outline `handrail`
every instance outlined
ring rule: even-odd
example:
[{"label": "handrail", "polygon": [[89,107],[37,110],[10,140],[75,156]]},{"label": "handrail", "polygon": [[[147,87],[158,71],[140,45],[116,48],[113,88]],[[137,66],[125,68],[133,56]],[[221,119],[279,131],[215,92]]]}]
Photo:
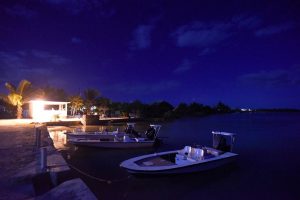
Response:
[{"label": "handrail", "polygon": [[155,138],[159,137],[158,136],[159,130],[160,132],[161,125],[154,124],[150,124],[150,128],[151,127],[155,129]]},{"label": "handrail", "polygon": [[212,131],[212,134],[218,134],[228,136],[234,136],[237,134],[233,133],[226,132],[216,131]]}]

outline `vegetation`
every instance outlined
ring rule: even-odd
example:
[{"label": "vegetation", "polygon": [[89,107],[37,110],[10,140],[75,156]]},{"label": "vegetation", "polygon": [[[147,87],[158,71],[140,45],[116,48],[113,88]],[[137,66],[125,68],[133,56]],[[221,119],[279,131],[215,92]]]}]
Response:
[{"label": "vegetation", "polygon": [[231,112],[231,108],[230,107],[226,105],[221,102],[220,102],[216,105],[215,110],[216,111],[220,113],[227,113]]},{"label": "vegetation", "polygon": [[109,104],[109,108],[105,115],[108,117],[112,117],[116,115],[122,116],[152,119],[154,118],[158,118],[166,120],[169,120],[187,116],[203,116],[211,114],[220,113],[228,113],[233,111],[229,107],[222,103],[217,104],[215,107],[205,106],[201,104],[194,102],[189,105],[185,103],[181,103],[176,107],[165,101],[157,102],[150,104],[144,104],[137,100],[130,103],[114,102]]},{"label": "vegetation", "polygon": [[79,111],[82,110],[83,106],[84,106],[84,102],[82,98],[79,96],[74,96],[70,97],[70,107],[71,115],[75,116],[73,115],[78,114]]},{"label": "vegetation", "polygon": [[2,99],[0,99],[0,119],[11,119],[16,117],[16,107],[10,104]]},{"label": "vegetation", "polygon": [[171,104],[165,101],[156,102],[149,104],[145,104],[138,100],[129,103],[125,102],[113,102],[109,99],[105,97],[102,97],[99,91],[95,89],[86,89],[83,94],[83,96],[78,95],[74,96],[68,96],[64,90],[48,86],[34,91],[30,82],[26,80],[22,80],[17,88],[13,85],[7,82],[5,85],[9,92],[8,96],[2,95],[2,101],[0,101],[0,114],[7,116],[12,113],[17,112],[17,118],[22,118],[22,107],[27,102],[33,98],[36,97],[44,91],[44,98],[48,100],[59,101],[70,101],[69,108],[71,115],[79,114],[98,115],[108,117],[117,117],[121,116],[125,117],[151,119],[156,118],[168,120],[188,116],[202,116],[219,113],[226,113],[235,112],[230,107],[221,102],[212,107],[195,102],[189,104],[185,103],[180,103],[175,107]]},{"label": "vegetation", "polygon": [[22,114],[23,108],[22,109],[23,104],[28,102],[32,98],[40,96],[44,95],[42,94],[44,93],[40,90],[34,90],[30,88],[31,83],[27,80],[22,80],[17,87],[10,83],[6,82],[5,85],[9,92],[7,96],[2,95],[1,97],[3,101],[16,107],[16,116],[19,120],[20,119],[22,118]]},{"label": "vegetation", "polygon": [[100,92],[98,90],[92,89],[86,89],[84,92],[85,101],[84,99],[85,110],[85,113],[88,114],[93,114],[94,110],[96,110],[96,108],[94,107],[96,103],[97,98],[100,96]]},{"label": "vegetation", "polygon": [[106,114],[109,110],[109,105],[111,104],[111,100],[107,98],[103,97],[98,97],[96,100],[95,104],[96,108],[96,110],[94,110],[98,113],[97,114],[101,115],[105,115],[105,112]]}]

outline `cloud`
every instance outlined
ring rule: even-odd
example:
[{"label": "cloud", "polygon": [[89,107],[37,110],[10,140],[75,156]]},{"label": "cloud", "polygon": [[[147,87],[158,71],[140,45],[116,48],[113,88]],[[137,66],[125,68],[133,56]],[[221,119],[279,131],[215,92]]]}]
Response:
[{"label": "cloud", "polygon": [[184,59],[182,63],[172,72],[176,74],[177,74],[185,72],[190,70],[191,68],[192,62],[191,64],[190,60],[186,59]]},{"label": "cloud", "polygon": [[288,70],[283,69],[279,69],[275,70],[267,71],[262,71],[255,73],[244,74],[237,79],[242,83],[249,85],[259,86],[268,87],[288,87],[293,86],[300,85],[300,70],[298,69],[292,69]]},{"label": "cloud", "polygon": [[94,11],[104,17],[109,17],[115,14],[115,9],[111,8],[107,8],[106,3],[109,1],[101,0],[46,0],[47,3],[56,7],[64,10],[73,15],[77,15],[84,12],[89,12]]},{"label": "cloud", "polygon": [[133,32],[133,39],[130,43],[130,49],[133,50],[137,50],[149,48],[151,45],[151,31],[153,30],[154,26],[152,25],[139,25]]},{"label": "cloud", "polygon": [[262,21],[263,20],[259,17],[254,15],[249,15],[241,14],[243,15],[234,16],[232,19],[232,23],[239,28],[252,29],[256,28],[261,25]]},{"label": "cloud", "polygon": [[229,23],[204,23],[197,21],[196,21],[185,25],[184,25],[180,27],[174,32],[170,35],[175,39],[177,47],[201,47],[199,48],[207,47],[218,44],[219,43],[228,38],[232,35],[230,29],[233,25]]},{"label": "cloud", "polygon": [[79,37],[72,37],[71,39],[71,43],[75,44],[79,44],[83,42],[82,41]]},{"label": "cloud", "polygon": [[38,80],[41,82],[45,82],[48,77],[50,79],[56,69],[56,68],[69,62],[69,60],[61,56],[56,55],[46,51],[33,50],[29,51],[22,51],[10,52],[0,51],[0,66],[1,74],[0,79],[9,79],[9,81],[18,81],[25,78],[32,80]]},{"label": "cloud", "polygon": [[229,21],[209,22],[194,21],[178,27],[176,30],[171,33],[171,36],[175,41],[176,46],[181,47],[192,47],[201,49],[200,56],[209,54],[216,51],[216,46],[222,42],[230,39],[237,35],[242,31],[247,31],[250,33],[254,32],[255,36],[259,37],[271,35],[280,33],[294,28],[296,23],[289,22],[263,27],[260,25],[264,22],[261,17],[254,15],[241,14],[233,17]]},{"label": "cloud", "polygon": [[52,68],[43,68],[36,66],[35,67],[29,64],[28,63],[28,58],[18,54],[19,53],[14,53],[0,52],[0,68],[1,72],[0,79],[4,81],[17,82],[24,78],[33,81],[35,81],[39,79],[41,83],[42,82],[46,80],[45,79],[52,74]]},{"label": "cloud", "polygon": [[139,50],[146,49],[151,47],[152,40],[151,35],[158,21],[162,19],[162,14],[156,14],[158,15],[153,15],[153,16],[149,18],[147,23],[138,25],[133,31],[132,34],[132,39],[129,43],[129,49],[132,50]]},{"label": "cloud", "polygon": [[124,93],[125,93],[128,95],[150,95],[154,93],[158,93],[164,91],[175,89],[180,85],[178,82],[174,81],[160,81],[162,82],[148,83],[150,82],[134,83],[126,83],[118,84],[110,86],[109,90],[113,90],[117,92]]},{"label": "cloud", "polygon": [[17,53],[19,52],[14,53],[4,52],[0,52],[0,61],[3,67],[8,68],[20,68],[24,67],[23,58],[23,53],[21,54]]},{"label": "cloud", "polygon": [[291,22],[287,22],[287,23],[278,24],[276,25],[272,25],[259,29],[255,31],[255,35],[258,37],[266,36],[276,34],[287,31],[293,28],[294,28],[295,24]]},{"label": "cloud", "polygon": [[47,60],[54,64],[58,65],[62,65],[68,63],[70,60],[61,56],[53,54],[49,53],[51,52],[36,50],[32,50],[31,52],[33,56],[35,56],[37,58],[43,59],[45,61]]},{"label": "cloud", "polygon": [[12,7],[6,7],[5,9],[6,13],[12,16],[22,17],[29,18],[27,19],[37,16],[37,12],[26,7],[22,5],[17,4]]}]

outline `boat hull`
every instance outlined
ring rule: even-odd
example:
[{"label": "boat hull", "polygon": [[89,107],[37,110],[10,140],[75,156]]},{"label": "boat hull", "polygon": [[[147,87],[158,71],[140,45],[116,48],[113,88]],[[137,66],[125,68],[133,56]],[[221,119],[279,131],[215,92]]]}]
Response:
[{"label": "boat hull", "polygon": [[116,133],[112,132],[106,133],[88,133],[82,132],[84,133],[66,133],[67,137],[67,140],[72,140],[76,139],[85,140],[113,140],[116,135],[119,135],[117,136],[121,137],[125,135],[125,133]]},{"label": "boat hull", "polygon": [[96,148],[115,148],[119,149],[134,148],[146,148],[151,147],[154,145],[154,141],[146,141],[138,142],[134,141],[130,142],[120,141],[109,141],[83,140],[70,140],[69,142],[77,146],[98,147]]},{"label": "boat hull", "polygon": [[[198,172],[210,170],[223,166],[227,164],[235,162],[238,156],[238,154],[227,152],[222,156],[211,159],[207,159],[205,162],[199,161],[201,162],[193,162],[181,165],[175,165],[168,167],[139,167],[135,162],[139,161],[139,160],[147,158],[147,155],[145,156],[136,157],[125,161],[120,164],[121,167],[126,169],[129,173],[139,175],[137,174],[150,175],[161,175],[182,174]],[[148,155],[148,157],[159,156],[168,154],[172,153],[176,153],[179,151],[171,151],[166,153],[152,154]]]}]

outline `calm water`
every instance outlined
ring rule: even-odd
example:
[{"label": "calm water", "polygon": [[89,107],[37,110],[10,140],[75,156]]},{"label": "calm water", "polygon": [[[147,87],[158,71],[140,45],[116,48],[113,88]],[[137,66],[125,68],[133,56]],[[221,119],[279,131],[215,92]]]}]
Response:
[{"label": "calm water", "polygon": [[[178,120],[170,123],[163,124],[160,135],[167,138],[162,146],[156,149],[114,150],[87,148],[70,149],[64,152],[69,163],[95,177],[108,180],[118,180],[109,184],[89,178],[78,173],[78,176],[82,178],[99,198],[104,199],[206,199],[300,199],[300,154],[300,113],[268,113],[246,114],[231,114],[212,116],[201,118],[191,118]],[[127,172],[119,167],[119,163],[124,160],[135,156],[158,151],[182,148],[186,145],[200,144],[211,145],[212,141],[211,130],[218,130],[237,133],[238,134],[234,151],[240,154],[238,164],[217,170],[193,174],[162,177],[129,177]]]}]

